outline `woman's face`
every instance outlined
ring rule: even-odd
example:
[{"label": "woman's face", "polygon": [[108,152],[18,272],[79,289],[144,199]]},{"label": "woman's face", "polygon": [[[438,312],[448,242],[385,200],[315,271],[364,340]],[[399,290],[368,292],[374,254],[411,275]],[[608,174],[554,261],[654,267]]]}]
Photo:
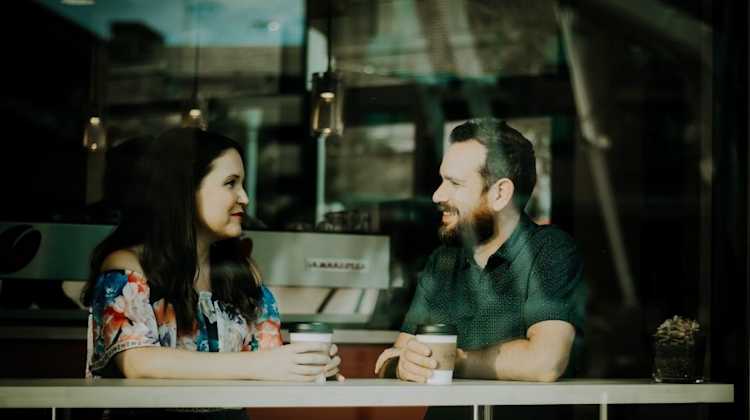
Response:
[{"label": "woman's face", "polygon": [[212,161],[210,172],[203,179],[196,193],[196,205],[198,221],[197,226],[199,236],[213,241],[236,237],[241,234],[241,222],[249,200],[243,186],[244,176],[244,169],[241,157],[235,149],[228,149]]}]

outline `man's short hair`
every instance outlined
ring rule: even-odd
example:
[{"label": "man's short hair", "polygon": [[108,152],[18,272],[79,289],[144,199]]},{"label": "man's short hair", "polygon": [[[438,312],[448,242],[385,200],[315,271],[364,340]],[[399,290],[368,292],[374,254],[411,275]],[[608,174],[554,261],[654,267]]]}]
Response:
[{"label": "man's short hair", "polygon": [[532,143],[519,132],[510,126],[503,120],[492,118],[480,118],[470,120],[454,128],[449,135],[452,143],[476,140],[485,147],[487,151],[485,163],[480,170],[480,174],[483,178],[486,190],[499,179],[506,178],[510,179],[514,185],[513,201],[519,210],[523,211],[530,197],[536,183],[536,161]]}]

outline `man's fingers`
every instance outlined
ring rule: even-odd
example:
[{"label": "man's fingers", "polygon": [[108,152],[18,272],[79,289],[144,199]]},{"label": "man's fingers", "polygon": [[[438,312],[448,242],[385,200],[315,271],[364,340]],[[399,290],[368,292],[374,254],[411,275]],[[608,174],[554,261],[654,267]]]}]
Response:
[{"label": "man's fingers", "polygon": [[393,347],[387,349],[381,353],[376,362],[375,368],[374,372],[377,374],[381,369],[384,363],[389,360],[395,357],[399,357],[400,353],[401,353],[401,349]]},{"label": "man's fingers", "polygon": [[411,351],[404,352],[404,356],[406,359],[408,361],[419,366],[431,369],[435,369],[437,366],[437,361],[428,357],[422,355]]},{"label": "man's fingers", "polygon": [[411,339],[407,344],[407,349],[413,352],[420,354],[424,356],[431,356],[431,349],[425,344],[420,342],[415,339]]},{"label": "man's fingers", "polygon": [[332,357],[338,354],[338,348],[336,344],[331,344],[329,351],[329,355]]},{"label": "man's fingers", "polygon": [[419,382],[425,382],[427,377],[428,378],[432,376],[432,370],[407,361],[402,362],[402,370],[412,375],[420,378]]},{"label": "man's fingers", "polygon": [[424,369],[410,364],[406,363],[399,368],[399,378],[403,380],[420,383],[426,383],[426,377],[415,372],[410,368],[415,367],[419,369]]}]

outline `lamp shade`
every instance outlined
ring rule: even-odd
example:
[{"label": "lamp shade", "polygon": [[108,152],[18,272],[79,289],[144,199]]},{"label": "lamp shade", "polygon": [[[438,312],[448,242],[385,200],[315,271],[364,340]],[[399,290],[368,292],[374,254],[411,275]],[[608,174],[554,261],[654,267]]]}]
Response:
[{"label": "lamp shade", "polygon": [[181,120],[181,127],[187,127],[198,128],[202,130],[206,130],[207,126],[206,120],[203,112],[200,107],[196,106],[197,107],[191,107],[183,112]]},{"label": "lamp shade", "polygon": [[106,128],[101,117],[96,115],[90,117],[86,124],[84,131],[83,144],[85,149],[91,152],[103,151],[106,150],[107,144],[107,137]]},{"label": "lamp shade", "polygon": [[340,135],[343,130],[343,121],[342,117],[343,103],[343,85],[340,76],[335,72],[331,71],[327,71],[322,73],[314,73],[312,80],[312,104],[311,123],[312,131],[319,135],[330,135],[335,134]]}]

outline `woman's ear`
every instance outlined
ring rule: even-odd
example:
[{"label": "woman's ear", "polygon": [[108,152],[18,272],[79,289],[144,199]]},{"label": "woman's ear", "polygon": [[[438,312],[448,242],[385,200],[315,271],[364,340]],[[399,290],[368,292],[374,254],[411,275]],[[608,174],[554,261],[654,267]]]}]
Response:
[{"label": "woman's ear", "polygon": [[513,182],[508,178],[502,178],[493,183],[488,192],[488,204],[493,211],[498,212],[504,209],[511,204],[515,188]]}]

